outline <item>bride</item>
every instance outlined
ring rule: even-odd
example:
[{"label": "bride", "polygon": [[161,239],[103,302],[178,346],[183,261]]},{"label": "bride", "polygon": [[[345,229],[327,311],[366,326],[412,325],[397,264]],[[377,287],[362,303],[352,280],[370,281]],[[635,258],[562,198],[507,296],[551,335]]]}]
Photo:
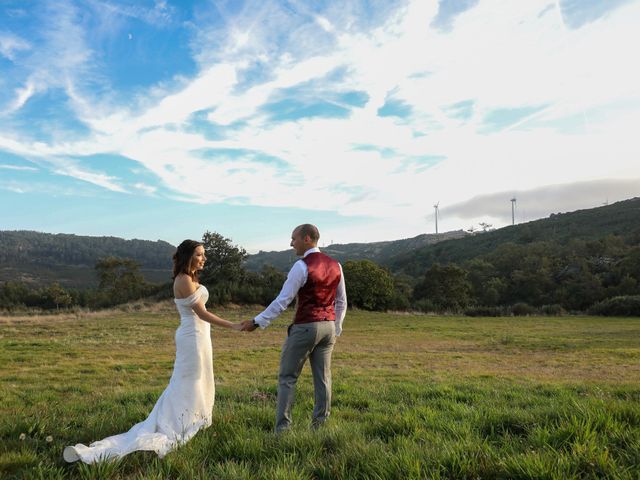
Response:
[{"label": "bride", "polygon": [[86,463],[115,459],[137,450],[152,450],[162,457],[179,445],[188,441],[201,429],[210,425],[215,393],[210,332],[210,324],[237,330],[242,330],[242,324],[229,322],[207,311],[205,306],[209,295],[207,289],[198,283],[198,271],[204,267],[206,258],[203,244],[192,240],[185,240],[178,247],[173,257],[173,287],[176,305],[182,321],[175,334],[176,354],[173,372],[169,384],[157,401],[147,419],[135,425],[127,432],[109,437],[86,446],[82,444],[66,447],[62,455],[67,462],[81,460]]}]

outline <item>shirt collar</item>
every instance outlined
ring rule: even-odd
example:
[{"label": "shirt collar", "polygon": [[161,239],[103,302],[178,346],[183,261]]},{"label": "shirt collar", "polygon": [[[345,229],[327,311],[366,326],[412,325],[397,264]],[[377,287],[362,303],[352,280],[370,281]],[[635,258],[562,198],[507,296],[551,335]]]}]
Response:
[{"label": "shirt collar", "polygon": [[319,253],[320,251],[321,250],[317,247],[313,247],[309,249],[304,253],[303,258],[304,258],[308,255],[312,253]]}]

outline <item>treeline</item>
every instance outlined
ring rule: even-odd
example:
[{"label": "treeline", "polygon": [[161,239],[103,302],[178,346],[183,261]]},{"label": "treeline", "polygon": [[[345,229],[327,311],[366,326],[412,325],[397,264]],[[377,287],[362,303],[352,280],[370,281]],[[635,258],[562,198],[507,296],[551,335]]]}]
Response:
[{"label": "treeline", "polygon": [[552,314],[586,312],[603,315],[640,315],[640,245],[635,235],[624,236],[610,235],[597,241],[572,240],[563,245],[550,241],[533,242],[528,244],[505,243],[499,246],[492,252],[461,263],[433,264],[420,276],[415,278],[404,275],[394,275],[370,261],[346,262],[344,266],[351,305],[375,310],[408,308],[429,312],[447,312],[489,316],[503,315]]},{"label": "treeline", "polygon": [[[493,251],[462,262],[434,263],[417,276],[392,272],[370,260],[350,260],[343,263],[349,306],[369,310],[417,310],[427,312],[447,312],[481,316],[573,313],[586,312],[602,315],[640,315],[640,239],[637,233],[610,236],[594,240],[575,239],[562,243],[552,240],[518,243],[508,242],[497,246]],[[93,308],[103,308],[138,299],[151,297],[158,299],[173,297],[171,279],[164,284],[149,284],[139,272],[140,264],[133,260],[109,256],[101,259],[94,265],[99,284],[96,289],[68,290],[57,284],[35,289],[18,282],[6,282],[0,286],[0,309],[15,309],[28,307],[59,309],[74,306]],[[286,274],[271,266],[264,266],[259,273],[245,269],[246,251],[218,233],[206,232],[203,236],[207,262],[199,280],[210,290],[210,304],[268,304],[276,297],[286,278]]]},{"label": "treeline", "polygon": [[[141,263],[133,259],[113,256],[106,256],[97,261],[94,268],[98,281],[97,288],[72,289],[63,287],[58,283],[36,288],[26,283],[17,281],[6,281],[0,285],[0,308],[8,311],[35,308],[47,310],[57,310],[75,307],[94,309],[105,308],[145,298],[158,300],[173,298],[172,282],[170,277],[162,284],[146,282],[140,271]],[[250,272],[244,268],[243,263],[247,256],[246,251],[218,233],[207,232],[202,236],[208,262],[200,275],[200,282],[207,286],[210,293],[210,304],[267,304],[278,294],[287,275],[270,266],[264,266],[260,272]],[[174,246],[168,255],[169,263],[175,250]]]},{"label": "treeline", "polygon": [[58,283],[54,283],[45,287],[35,288],[23,282],[13,281],[4,282],[0,287],[0,308],[6,310],[18,310],[26,308],[36,308],[46,310],[58,310],[73,307],[79,307],[93,309],[105,308],[154,295],[161,293],[164,289],[162,285],[146,282],[144,278],[139,271],[140,264],[130,259],[111,257],[101,258],[95,265],[96,274],[99,280],[98,288],[73,289],[65,288]]},{"label": "treeline", "polygon": [[638,243],[640,239],[640,198],[635,198],[600,207],[565,213],[553,214],[547,218],[485,232],[477,232],[460,239],[448,240],[426,245],[398,255],[386,261],[377,261],[395,272],[402,272],[415,277],[421,277],[428,267],[436,263],[443,265],[452,263],[460,265],[470,260],[490,254],[502,245],[507,244],[527,245],[535,242],[548,241],[551,249],[561,248],[573,241],[580,240],[587,242],[597,241],[611,235],[621,238],[626,243]]}]

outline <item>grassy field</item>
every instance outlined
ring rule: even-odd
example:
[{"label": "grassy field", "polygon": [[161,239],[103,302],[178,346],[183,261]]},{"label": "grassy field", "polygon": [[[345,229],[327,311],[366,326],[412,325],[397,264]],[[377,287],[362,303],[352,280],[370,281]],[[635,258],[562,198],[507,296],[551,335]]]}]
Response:
[{"label": "grassy field", "polygon": [[[179,318],[169,303],[153,311],[107,312],[82,315],[0,317],[0,478],[118,478],[325,479],[348,478],[376,479],[455,478],[640,478],[640,319],[577,317],[477,318],[350,312],[334,353],[334,399],[331,422],[321,431],[309,430],[313,390],[308,365],[300,378],[292,432],[278,437],[272,433],[279,352],[290,314],[265,331],[241,334],[213,328],[214,362],[217,390],[213,425],[161,461],[150,452],[137,452],[118,462],[93,465],[65,464],[61,454],[65,445],[90,442],[125,430],[146,417],[171,375],[174,351],[173,336]],[[255,310],[227,309],[219,313],[232,320],[248,318]]]}]

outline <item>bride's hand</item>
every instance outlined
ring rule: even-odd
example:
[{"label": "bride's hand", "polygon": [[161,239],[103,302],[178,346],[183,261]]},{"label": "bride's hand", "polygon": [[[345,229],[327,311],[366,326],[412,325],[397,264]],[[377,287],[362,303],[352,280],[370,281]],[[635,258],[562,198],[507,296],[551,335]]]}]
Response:
[{"label": "bride's hand", "polygon": [[243,329],[243,323],[241,322],[239,323],[234,323],[231,328],[236,331],[242,331]]}]

